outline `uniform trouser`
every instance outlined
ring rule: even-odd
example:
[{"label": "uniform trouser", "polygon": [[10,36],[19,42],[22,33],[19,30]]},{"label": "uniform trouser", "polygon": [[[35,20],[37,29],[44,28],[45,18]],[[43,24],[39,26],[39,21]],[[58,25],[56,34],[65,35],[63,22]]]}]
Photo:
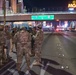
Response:
[{"label": "uniform trouser", "polygon": [[28,50],[29,52],[29,49],[27,45],[26,44],[22,46],[23,45],[17,44],[17,70],[20,70],[21,65],[23,57],[23,53],[25,55],[25,59],[27,64],[27,69],[30,69],[30,56]]},{"label": "uniform trouser", "polygon": [[7,58],[9,58],[10,46],[10,40],[6,40],[7,52],[6,50]]},{"label": "uniform trouser", "polygon": [[0,65],[2,65],[2,62],[3,64],[6,60],[6,52],[5,54],[3,46],[0,46]]},{"label": "uniform trouser", "polygon": [[2,65],[3,57],[3,53],[1,45],[0,47],[0,65]]},{"label": "uniform trouser", "polygon": [[35,54],[34,47],[35,46],[34,43],[36,41],[32,40],[31,41],[31,53],[34,54]]},{"label": "uniform trouser", "polygon": [[41,62],[41,48],[42,44],[37,44],[39,43],[35,44],[35,59],[37,62]]}]

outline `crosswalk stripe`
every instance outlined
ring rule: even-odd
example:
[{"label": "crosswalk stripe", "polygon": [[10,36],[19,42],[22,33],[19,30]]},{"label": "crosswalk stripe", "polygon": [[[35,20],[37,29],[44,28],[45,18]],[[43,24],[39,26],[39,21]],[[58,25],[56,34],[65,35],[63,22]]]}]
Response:
[{"label": "crosswalk stripe", "polygon": [[10,67],[9,68],[9,69],[8,69],[2,73],[1,75],[4,75],[7,71],[8,70],[8,72],[10,68],[11,69],[15,64],[14,64]]},{"label": "crosswalk stripe", "polygon": [[[30,69],[32,69],[33,65],[33,63],[36,61],[34,60],[30,66]],[[28,75],[29,73],[29,71],[26,71],[26,74]]]},{"label": "crosswalk stripe", "polygon": [[[46,65],[46,66],[41,68],[40,75],[45,75],[45,73],[49,65],[49,60],[47,64]],[[44,63],[43,62],[43,64],[44,64]]]}]

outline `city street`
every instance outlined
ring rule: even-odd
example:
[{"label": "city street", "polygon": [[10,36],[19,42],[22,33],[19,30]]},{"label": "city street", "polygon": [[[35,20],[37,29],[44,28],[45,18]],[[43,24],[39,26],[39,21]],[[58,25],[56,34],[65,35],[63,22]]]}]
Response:
[{"label": "city street", "polygon": [[[48,33],[44,35],[44,40],[42,48],[42,65],[40,66],[34,66],[32,65],[34,61],[34,57],[31,57],[31,62],[30,69],[31,67],[30,73],[26,74],[28,75],[76,75],[76,44],[75,40],[76,40],[75,31],[74,33],[72,32],[65,32],[63,33]],[[23,72],[27,73],[26,68],[26,62],[24,58],[23,57],[23,61],[21,67],[22,71],[25,71]],[[7,75],[12,75],[13,72],[13,75],[17,75],[19,74],[15,71],[12,71],[10,68],[6,70],[9,71]],[[13,60],[17,61],[16,54],[14,53],[9,54],[12,56]],[[6,72],[3,73],[5,74],[0,74],[1,75],[6,75]],[[13,63],[11,66],[14,65]]]},{"label": "city street", "polygon": [[[0,75],[39,75],[76,75],[76,0],[61,0],[63,1],[57,0],[35,0],[0,0]],[[37,59],[39,60],[39,65],[34,65],[36,57],[40,57],[39,53],[36,49],[40,50],[38,49],[40,48],[41,50],[41,60]],[[33,46],[35,40],[38,44],[39,41],[39,45],[35,42],[35,46],[34,47],[36,48],[35,55],[29,57],[29,52],[31,55],[31,50]],[[41,45],[41,41],[40,41],[43,36],[43,35],[42,30],[44,33],[44,38],[42,46],[42,48],[38,47]],[[28,36],[28,34],[26,31],[26,30],[30,33],[30,36]],[[30,37],[31,35],[31,44],[29,43],[30,39]],[[27,66],[28,66],[30,70],[28,72]],[[20,55],[24,55],[22,59]],[[25,45],[27,47],[25,48]],[[16,60],[19,59],[19,61]],[[19,55],[19,58],[16,57],[18,57]],[[19,68],[17,67],[20,66]],[[21,73],[23,72],[24,74]],[[41,34],[42,36],[40,36]],[[28,39],[29,37],[29,41]],[[16,48],[15,46],[16,44]],[[29,49],[30,47],[30,51]],[[17,48],[17,52],[16,50]],[[25,58],[26,57],[28,58]],[[29,63],[31,64],[28,64]]]}]

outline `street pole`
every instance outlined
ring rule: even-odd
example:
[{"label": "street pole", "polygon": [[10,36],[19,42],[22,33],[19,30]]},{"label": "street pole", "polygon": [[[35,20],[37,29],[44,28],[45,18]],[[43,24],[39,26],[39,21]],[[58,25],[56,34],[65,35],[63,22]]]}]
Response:
[{"label": "street pole", "polygon": [[4,17],[4,27],[6,24],[6,0],[3,0],[3,9],[4,13],[3,11]]}]

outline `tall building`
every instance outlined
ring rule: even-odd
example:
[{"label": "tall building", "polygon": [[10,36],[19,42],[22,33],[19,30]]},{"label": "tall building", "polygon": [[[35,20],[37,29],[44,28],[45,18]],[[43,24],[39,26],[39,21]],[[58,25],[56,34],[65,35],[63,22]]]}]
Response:
[{"label": "tall building", "polygon": [[6,9],[9,9],[9,0],[6,0]]},{"label": "tall building", "polygon": [[8,13],[9,9],[9,0],[6,0],[6,13]]},{"label": "tall building", "polygon": [[18,3],[17,6],[17,12],[20,13],[21,13],[21,3]]},{"label": "tall building", "polygon": [[13,12],[16,13],[17,13],[17,0],[11,0],[11,7]]},{"label": "tall building", "polygon": [[[0,0],[0,11],[1,15],[3,12],[3,8],[4,2],[3,3],[4,0]],[[5,0],[6,5],[6,13],[8,11],[9,7],[9,0]]]},{"label": "tall building", "polygon": [[4,0],[0,0],[0,13],[2,13],[3,1]]},{"label": "tall building", "polygon": [[23,6],[23,0],[18,0],[18,12],[21,13],[23,12],[23,8],[24,4]]},{"label": "tall building", "polygon": [[[11,8],[11,9],[13,13],[17,13],[17,11],[20,13],[24,12],[23,11],[23,0],[6,0],[4,1],[6,1],[6,11],[7,13],[10,8]],[[3,4],[4,6],[3,2],[4,0],[3,0],[0,0],[0,13],[4,12],[2,11],[3,9]],[[18,1],[18,2],[17,3],[17,1]],[[17,8],[17,6],[18,6],[18,7]]]}]

